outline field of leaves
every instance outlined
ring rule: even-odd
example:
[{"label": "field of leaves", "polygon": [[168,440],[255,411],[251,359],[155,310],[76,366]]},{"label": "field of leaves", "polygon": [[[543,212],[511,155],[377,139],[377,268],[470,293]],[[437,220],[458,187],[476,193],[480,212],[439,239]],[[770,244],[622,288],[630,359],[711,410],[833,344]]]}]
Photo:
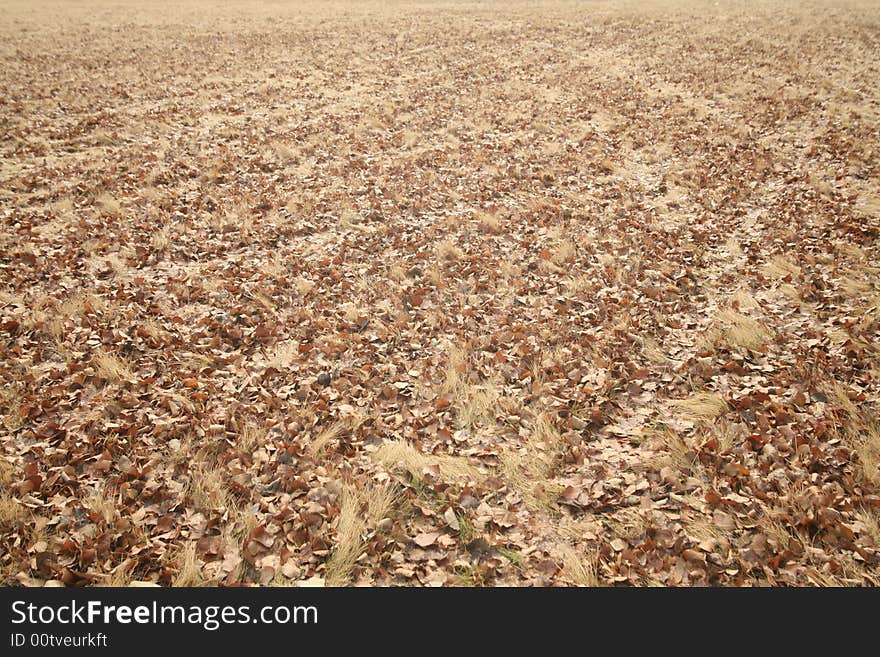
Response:
[{"label": "field of leaves", "polygon": [[75,585],[880,585],[880,6],[872,2],[377,2],[141,3],[0,1],[0,581],[28,586]]}]

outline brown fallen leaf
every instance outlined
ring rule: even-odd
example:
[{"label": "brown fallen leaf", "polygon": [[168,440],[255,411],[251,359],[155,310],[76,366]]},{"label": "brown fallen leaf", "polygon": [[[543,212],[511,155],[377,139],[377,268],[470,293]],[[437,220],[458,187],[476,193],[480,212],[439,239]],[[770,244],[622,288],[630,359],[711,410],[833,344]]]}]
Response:
[{"label": "brown fallen leaf", "polygon": [[460,525],[459,520],[454,511],[451,507],[444,512],[443,516],[448,526],[457,532],[460,531]]}]

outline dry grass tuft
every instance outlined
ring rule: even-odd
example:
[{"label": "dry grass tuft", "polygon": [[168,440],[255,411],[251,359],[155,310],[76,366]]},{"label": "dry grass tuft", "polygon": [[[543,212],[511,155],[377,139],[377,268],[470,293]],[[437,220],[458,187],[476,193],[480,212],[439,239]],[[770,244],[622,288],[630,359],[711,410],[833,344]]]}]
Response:
[{"label": "dry grass tuft", "polygon": [[122,207],[118,200],[106,193],[100,195],[96,200],[103,212],[109,215],[117,216],[122,214]]},{"label": "dry grass tuft", "polygon": [[705,333],[698,341],[698,346],[705,349],[713,349],[719,347],[741,347],[754,350],[764,344],[771,334],[757,319],[728,308],[718,312],[714,320]]},{"label": "dry grass tuft", "polygon": [[399,283],[404,282],[407,278],[407,273],[403,266],[399,265],[395,265],[390,267],[388,272],[391,279]]},{"label": "dry grass tuft", "polygon": [[287,163],[295,163],[297,159],[298,153],[296,149],[283,142],[276,142],[272,145],[272,149],[280,161]]},{"label": "dry grass tuft", "polygon": [[719,313],[718,318],[723,327],[722,339],[729,345],[741,346],[750,349],[757,349],[769,337],[769,332],[755,319],[732,310],[728,309]]},{"label": "dry grass tuft", "polygon": [[346,427],[344,422],[340,421],[336,421],[327,427],[323,428],[311,441],[309,445],[309,450],[315,459],[321,458],[326,452],[329,446],[330,442],[337,438],[342,434]]},{"label": "dry grass tuft", "polygon": [[167,250],[170,245],[172,228],[168,223],[159,228],[153,235],[151,239],[151,245],[154,251],[159,252],[163,252]]},{"label": "dry grass tuft", "polygon": [[720,418],[713,429],[713,436],[718,442],[718,452],[722,454],[730,452],[736,445],[741,444],[748,432],[744,425],[731,423],[724,418]]},{"label": "dry grass tuft", "polygon": [[754,296],[750,292],[745,289],[739,288],[732,296],[731,304],[735,309],[748,311],[752,312],[756,311],[760,311],[760,304]]},{"label": "dry grass tuft", "polygon": [[494,383],[487,383],[482,385],[473,385],[459,391],[456,402],[457,418],[458,422],[462,428],[471,428],[483,424],[494,424],[501,395],[499,388]]},{"label": "dry grass tuft", "polygon": [[401,469],[409,473],[415,481],[420,481],[429,473],[439,473],[439,477],[443,480],[464,483],[468,481],[477,481],[480,477],[479,469],[469,463],[466,458],[447,455],[425,455],[408,443],[402,440],[391,440],[382,444],[372,456],[373,460],[389,469]]},{"label": "dry grass tuft", "polygon": [[720,527],[710,518],[699,515],[695,517],[691,517],[684,522],[684,533],[688,538],[697,543],[705,541],[711,541],[722,544],[727,542],[731,529],[729,528]]},{"label": "dry grass tuft", "polygon": [[302,276],[298,276],[294,282],[295,288],[299,294],[305,297],[314,289],[315,283],[309,280]]},{"label": "dry grass tuft", "polygon": [[774,279],[780,279],[788,277],[796,278],[800,274],[801,270],[799,266],[794,263],[783,255],[775,255],[768,260],[760,269],[761,273],[767,278]]},{"label": "dry grass tuft", "polygon": [[495,234],[499,233],[501,229],[500,223],[496,215],[493,213],[482,211],[477,211],[475,215],[482,229],[490,233]]},{"label": "dry grass tuft", "polygon": [[198,556],[195,542],[189,542],[172,554],[172,566],[176,569],[177,573],[172,581],[172,587],[203,587],[216,585],[213,579],[205,572],[204,563]]},{"label": "dry grass tuft", "polygon": [[0,525],[13,523],[24,518],[26,514],[25,509],[18,501],[6,492],[0,493]]},{"label": "dry grass tuft", "polygon": [[545,509],[556,488],[550,481],[558,461],[562,438],[558,431],[547,416],[543,414],[538,417],[526,442],[522,447],[505,451],[501,456],[501,465],[503,478],[522,498],[527,507],[533,510]]},{"label": "dry grass tuft", "polygon": [[569,240],[561,240],[557,245],[551,255],[551,260],[555,265],[560,266],[570,263],[574,260],[575,252],[575,245]]},{"label": "dry grass tuft", "polygon": [[128,364],[119,358],[105,351],[100,351],[93,357],[92,362],[96,376],[102,379],[112,382],[127,381],[133,379],[133,374]]},{"label": "dry grass tuft", "polygon": [[444,240],[439,243],[437,249],[438,257],[444,261],[452,261],[461,259],[464,254],[462,250],[450,240]]},{"label": "dry grass tuft", "polygon": [[11,463],[0,457],[0,491],[6,491],[13,482],[14,479],[13,475],[14,469]]},{"label": "dry grass tuft", "polygon": [[26,421],[26,416],[21,410],[22,399],[20,390],[18,385],[8,384],[4,384],[0,389],[0,409],[2,409],[2,415],[0,415],[0,423],[9,431],[15,431],[23,427]]},{"label": "dry grass tuft", "polygon": [[641,351],[652,363],[661,364],[669,363],[670,359],[666,355],[661,345],[653,338],[649,336],[639,336],[639,342]]},{"label": "dry grass tuft", "polygon": [[635,539],[643,536],[648,528],[648,522],[645,517],[645,511],[637,507],[631,507],[618,510],[609,516],[607,521],[610,530],[615,535],[625,539]]},{"label": "dry grass tuft", "polygon": [[227,510],[230,506],[229,493],[223,478],[223,469],[204,463],[199,463],[189,469],[188,490],[193,502],[198,508],[214,510]]},{"label": "dry grass tuft", "polygon": [[352,570],[364,547],[364,535],[368,528],[388,516],[395,504],[397,496],[391,486],[370,484],[360,490],[350,484],[343,489],[339,516],[337,521],[335,546],[331,555],[326,563],[325,580],[327,586],[343,586],[349,583]]},{"label": "dry grass tuft", "polygon": [[266,426],[249,419],[245,421],[239,432],[237,443],[239,449],[246,453],[251,453],[265,442],[268,432],[268,430]]},{"label": "dry grass tuft", "polygon": [[445,377],[440,389],[441,394],[459,394],[467,384],[468,368],[468,353],[466,350],[453,346],[450,350],[447,362]]},{"label": "dry grass tuft", "polygon": [[711,421],[729,411],[728,406],[724,399],[715,393],[702,392],[696,393],[687,399],[677,400],[672,400],[668,403],[674,413],[686,419],[698,422]]},{"label": "dry grass tuft", "polygon": [[880,419],[876,410],[866,403],[857,406],[849,397],[846,387],[837,382],[830,390],[829,398],[843,411],[838,416],[834,430],[844,443],[856,454],[864,476],[872,485],[880,485]]},{"label": "dry grass tuft", "polygon": [[840,290],[848,297],[853,298],[863,297],[870,294],[873,291],[874,287],[870,279],[845,276],[840,280],[839,285]]},{"label": "dry grass tuft", "polygon": [[578,587],[598,587],[600,583],[597,572],[598,555],[596,551],[592,551],[585,555],[580,554],[568,544],[560,543],[558,547],[562,562],[562,579]]},{"label": "dry grass tuft", "polygon": [[426,272],[427,279],[431,284],[439,289],[445,287],[446,283],[445,282],[444,275],[441,269],[437,267],[432,267]]},{"label": "dry grass tuft", "polygon": [[96,488],[92,488],[82,500],[83,506],[101,518],[105,524],[111,525],[117,517],[117,510],[116,501],[105,492]]},{"label": "dry grass tuft", "polygon": [[131,586],[133,585],[138,586],[149,585],[145,582],[139,582],[136,584],[132,584],[132,575],[137,565],[136,559],[126,559],[112,569],[112,570],[98,586],[105,587],[118,588]]},{"label": "dry grass tuft", "polygon": [[458,347],[451,347],[448,358],[445,376],[439,393],[452,396],[457,415],[457,420],[462,428],[471,428],[479,424],[493,424],[501,397],[500,389],[496,383],[489,381],[478,383],[470,383],[469,355],[467,351]]},{"label": "dry grass tuft", "polygon": [[370,228],[362,224],[362,218],[358,213],[349,209],[347,209],[342,211],[339,218],[339,223],[340,227],[350,230],[354,230],[364,232],[370,232]]},{"label": "dry grass tuft", "polygon": [[871,539],[875,547],[880,547],[880,512],[867,508],[862,508],[855,512],[856,518],[864,527],[867,534]]},{"label": "dry grass tuft", "polygon": [[582,274],[567,280],[565,284],[567,293],[574,296],[590,291],[596,283],[590,276]]},{"label": "dry grass tuft", "polygon": [[668,429],[658,433],[659,445],[654,445],[663,451],[648,459],[649,466],[658,470],[668,467],[680,476],[684,475],[688,476],[699,470],[699,462],[697,456],[687,443],[675,432]]},{"label": "dry grass tuft", "polygon": [[331,586],[341,586],[347,583],[357,558],[361,551],[363,539],[362,535],[366,527],[356,493],[352,488],[346,488],[343,494],[336,529],[336,543],[332,554],[326,563],[325,576],[326,583]]}]

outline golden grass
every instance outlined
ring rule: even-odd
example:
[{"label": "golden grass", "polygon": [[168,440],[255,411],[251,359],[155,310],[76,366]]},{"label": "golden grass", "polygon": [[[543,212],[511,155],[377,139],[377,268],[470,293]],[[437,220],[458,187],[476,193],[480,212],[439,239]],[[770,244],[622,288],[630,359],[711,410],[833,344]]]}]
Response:
[{"label": "golden grass", "polygon": [[712,541],[722,545],[727,544],[731,529],[719,527],[712,519],[704,517],[701,515],[696,515],[683,520],[684,532],[687,537],[696,543],[700,543],[706,541]]},{"label": "golden grass", "polygon": [[299,276],[295,279],[294,284],[295,288],[299,294],[305,297],[314,289],[315,283],[308,279],[302,276]]},{"label": "golden grass", "polygon": [[132,574],[137,564],[136,559],[126,559],[112,569],[112,570],[99,585],[102,587],[117,588],[132,586]]},{"label": "golden grass", "polygon": [[258,423],[253,420],[249,419],[244,421],[238,433],[237,444],[238,448],[246,453],[251,453],[256,449],[264,444],[268,433],[268,428],[263,424]]},{"label": "golden grass", "polygon": [[688,476],[699,470],[699,462],[693,450],[676,432],[667,429],[655,433],[652,443],[654,447],[663,450],[646,460],[647,465],[657,470],[661,470],[666,467],[670,468],[679,476]]},{"label": "golden grass", "polygon": [[521,268],[514,263],[507,261],[503,261],[499,267],[499,271],[506,281],[514,281],[518,279],[521,274]]},{"label": "golden grass", "polygon": [[728,405],[721,396],[715,393],[702,392],[696,393],[685,399],[679,400],[670,400],[669,405],[675,414],[686,419],[698,422],[704,422],[714,420],[728,411]]},{"label": "golden grass", "polygon": [[864,527],[867,534],[871,539],[875,547],[880,547],[880,512],[867,508],[859,508],[855,513],[857,519]]},{"label": "golden grass", "polygon": [[7,524],[15,522],[24,518],[26,514],[25,509],[15,498],[3,491],[0,495],[0,524]]},{"label": "golden grass", "polygon": [[501,228],[500,222],[494,213],[482,211],[477,211],[475,215],[482,229],[490,233],[495,234],[499,233]]},{"label": "golden grass", "polygon": [[109,194],[104,193],[98,196],[97,201],[100,208],[107,214],[117,216],[122,214],[122,207],[118,200]]},{"label": "golden grass", "polygon": [[140,328],[145,331],[152,338],[161,342],[166,342],[171,339],[172,335],[160,324],[154,320],[148,319],[142,323]]},{"label": "golden grass", "polygon": [[451,396],[457,415],[457,419],[461,428],[472,428],[481,424],[494,424],[501,397],[500,389],[495,382],[489,381],[478,383],[470,383],[469,351],[453,345],[449,352],[444,379],[440,387],[440,394]]},{"label": "golden grass", "polygon": [[666,355],[661,345],[653,338],[649,336],[642,336],[638,340],[641,348],[641,352],[653,363],[660,364],[671,362],[669,358]]},{"label": "golden grass", "polygon": [[461,249],[450,240],[443,240],[438,244],[437,251],[438,257],[443,261],[452,261],[461,259],[465,253]]},{"label": "golden grass", "polygon": [[469,355],[467,351],[457,346],[452,346],[449,352],[444,379],[440,389],[441,394],[449,394],[458,395],[467,384],[467,378],[469,369],[468,364]]},{"label": "golden grass", "polygon": [[880,485],[880,418],[876,409],[865,403],[858,406],[850,399],[846,387],[838,382],[829,390],[829,398],[843,411],[843,417],[838,418],[834,431],[856,455],[865,479],[874,485]]},{"label": "golden grass", "polygon": [[722,454],[730,452],[737,444],[741,443],[748,432],[742,425],[734,424],[721,417],[716,423],[712,435],[718,442],[718,452]]},{"label": "golden grass", "polygon": [[405,281],[407,277],[407,273],[405,269],[400,265],[395,265],[390,267],[388,272],[390,278],[399,283]]},{"label": "golden grass", "polygon": [[374,461],[390,469],[407,471],[415,481],[422,481],[427,473],[436,468],[439,472],[440,478],[445,481],[462,483],[479,480],[480,476],[480,470],[468,462],[466,458],[447,455],[425,455],[408,443],[402,440],[391,440],[384,443],[371,455]]},{"label": "golden grass", "polygon": [[197,508],[216,510],[224,510],[229,508],[230,504],[229,492],[224,481],[222,468],[216,467],[204,462],[199,462],[191,465],[189,469],[188,492]]},{"label": "golden grass", "polygon": [[121,359],[105,351],[100,351],[93,356],[92,363],[96,376],[102,379],[112,382],[127,381],[133,379],[133,374],[128,364]]},{"label": "golden grass", "polygon": [[327,586],[343,586],[349,583],[352,570],[364,547],[364,536],[367,529],[388,516],[396,503],[396,494],[390,486],[370,484],[361,489],[349,484],[343,489],[339,515],[337,520],[336,535],[333,551],[325,566],[325,582]]},{"label": "golden grass", "polygon": [[339,218],[339,225],[343,228],[365,232],[370,232],[370,228],[362,224],[360,215],[349,209],[347,209],[342,211]]},{"label": "golden grass", "polygon": [[360,553],[363,539],[362,535],[366,525],[361,515],[361,509],[356,494],[350,488],[346,488],[343,494],[339,515],[337,521],[335,547],[325,566],[325,582],[331,586],[341,586],[347,583],[357,558]]},{"label": "golden grass", "polygon": [[97,488],[92,488],[82,500],[82,505],[92,513],[97,515],[106,525],[111,525],[117,517],[117,509],[116,502],[113,498],[108,496],[105,491],[100,490]]},{"label": "golden grass", "polygon": [[215,581],[205,572],[204,562],[197,556],[196,543],[191,541],[187,543],[172,553],[170,566],[175,569],[176,573],[172,580],[172,587],[200,587],[215,586]]},{"label": "golden grass", "polygon": [[4,458],[0,457],[0,491],[5,491],[12,485],[14,478],[14,466]]},{"label": "golden grass", "polygon": [[536,420],[524,445],[519,448],[511,448],[502,453],[500,459],[502,476],[506,483],[522,497],[526,506],[533,510],[545,510],[548,504],[555,496],[559,487],[550,481],[558,461],[562,438],[558,431],[546,415],[541,414]]},{"label": "golden grass", "polygon": [[438,288],[442,288],[446,285],[444,275],[441,269],[437,267],[430,267],[426,273],[427,280],[432,285]]},{"label": "golden grass", "polygon": [[487,383],[482,385],[473,385],[458,393],[456,402],[457,418],[458,422],[462,428],[471,428],[484,424],[494,424],[501,396],[499,388],[494,383]]},{"label": "golden grass", "polygon": [[92,312],[103,313],[107,311],[109,306],[105,300],[99,296],[87,293],[70,296],[58,305],[58,311],[63,317],[68,318],[78,317],[89,308]]},{"label": "golden grass", "polygon": [[346,427],[344,421],[336,421],[324,428],[310,441],[309,450],[315,459],[320,459],[325,455],[330,443],[341,435]]},{"label": "golden grass", "polygon": [[729,308],[718,312],[713,322],[698,342],[703,348],[714,348],[719,346],[732,347],[743,347],[749,349],[758,349],[771,335],[770,331],[756,319]]},{"label": "golden grass", "polygon": [[13,384],[4,384],[0,389],[0,409],[2,409],[2,425],[9,431],[16,431],[25,425],[27,417],[21,411],[22,398],[20,390],[18,386]]},{"label": "golden grass", "polygon": [[249,295],[251,299],[259,304],[268,314],[273,315],[278,311],[276,305],[272,299],[266,295],[258,292],[254,292]]},{"label": "golden grass", "polygon": [[743,310],[751,312],[760,311],[760,305],[756,298],[746,289],[740,288],[731,296],[731,305],[738,310]]},{"label": "golden grass", "polygon": [[800,274],[801,270],[799,266],[783,255],[774,255],[760,268],[761,273],[767,278],[774,279],[779,279],[789,277],[795,278]]},{"label": "golden grass", "polygon": [[353,323],[359,322],[363,317],[368,317],[370,313],[369,309],[350,302],[347,302],[339,307],[343,312],[343,318],[347,321]]},{"label": "golden grass", "polygon": [[643,536],[648,526],[648,522],[644,515],[645,511],[639,508],[628,507],[619,510],[609,516],[607,522],[612,533],[617,536],[626,539],[635,539]]},{"label": "golden grass", "polygon": [[294,148],[282,142],[276,142],[271,146],[274,153],[281,161],[286,163],[295,162],[299,152]]},{"label": "golden grass", "polygon": [[560,543],[558,547],[562,563],[562,579],[569,583],[579,587],[598,587],[600,583],[597,573],[598,554],[594,550],[582,555],[568,544]]},{"label": "golden grass", "polygon": [[868,252],[863,248],[857,245],[841,241],[836,241],[834,244],[834,249],[841,255],[850,260],[853,260],[859,263],[863,263],[869,260],[870,257]]},{"label": "golden grass", "polygon": [[862,278],[858,278],[850,276],[844,276],[839,282],[839,288],[846,296],[855,298],[865,296],[871,293],[874,287],[870,279]]},{"label": "golden grass", "polygon": [[569,240],[566,239],[559,242],[551,254],[551,260],[555,265],[560,266],[572,262],[576,253],[574,244]]},{"label": "golden grass", "polygon": [[568,293],[572,295],[578,295],[591,290],[595,284],[594,279],[587,275],[578,275],[566,281],[565,286]]},{"label": "golden grass", "polygon": [[167,224],[159,228],[153,235],[151,239],[151,245],[154,251],[163,252],[170,246],[172,227]]}]

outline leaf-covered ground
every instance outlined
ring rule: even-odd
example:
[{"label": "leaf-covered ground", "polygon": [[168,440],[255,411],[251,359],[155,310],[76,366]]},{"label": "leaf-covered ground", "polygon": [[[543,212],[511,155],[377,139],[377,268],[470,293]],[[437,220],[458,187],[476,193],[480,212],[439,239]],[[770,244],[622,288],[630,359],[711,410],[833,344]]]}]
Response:
[{"label": "leaf-covered ground", "polygon": [[880,8],[873,2],[230,3],[0,2],[0,578],[25,585],[186,584],[561,585],[875,585],[880,583]]}]

